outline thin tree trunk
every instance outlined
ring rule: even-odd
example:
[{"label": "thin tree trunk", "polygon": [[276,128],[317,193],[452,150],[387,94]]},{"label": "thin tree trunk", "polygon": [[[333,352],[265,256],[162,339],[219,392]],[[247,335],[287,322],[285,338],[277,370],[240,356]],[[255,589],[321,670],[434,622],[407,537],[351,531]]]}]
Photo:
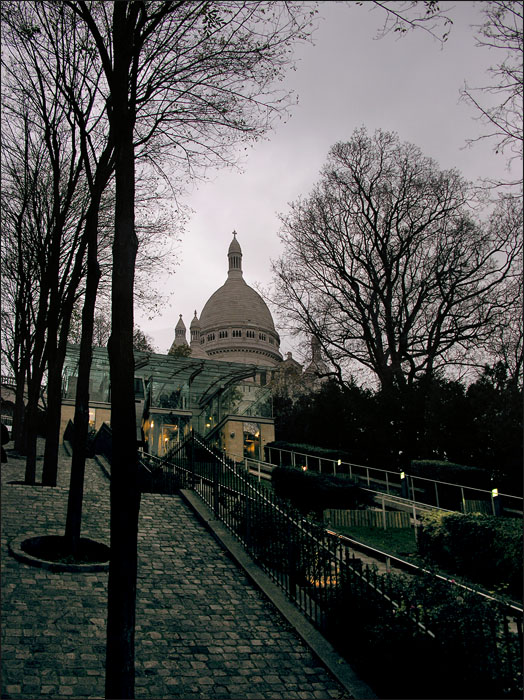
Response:
[{"label": "thin tree trunk", "polygon": [[24,449],[26,456],[25,484],[35,484],[36,466],[38,406],[39,402],[43,376],[47,357],[46,332],[48,313],[48,303],[49,287],[45,279],[41,285],[39,302],[34,334],[35,338],[32,357],[31,375],[28,379],[28,395],[26,409],[24,417]]},{"label": "thin tree trunk", "polygon": [[25,450],[24,439],[24,419],[25,407],[24,398],[26,371],[25,363],[22,361],[21,371],[17,373],[16,381],[15,404],[13,419],[13,432],[11,437],[14,442],[14,448],[18,454],[23,454]]},{"label": "thin tree trunk", "polygon": [[75,404],[73,449],[65,533],[65,537],[69,542],[73,556],[77,553],[81,532],[82,510],[86,454],[89,420],[89,383],[92,358],[92,348],[95,305],[100,277],[100,268],[98,262],[97,240],[99,199],[90,206],[96,210],[89,214],[86,225],[86,232],[88,239],[88,261],[85,298],[82,313],[82,328]]},{"label": "thin tree trunk", "polygon": [[43,372],[39,371],[32,378],[28,390],[28,397],[26,409],[24,417],[24,445],[26,457],[25,482],[28,485],[34,485],[36,481],[37,443],[38,429],[38,406]]},{"label": "thin tree trunk", "polygon": [[42,484],[48,486],[56,486],[57,480],[59,443],[59,434],[61,411],[61,398],[62,370],[65,354],[57,348],[51,364],[51,357],[48,369],[47,400],[46,423],[46,437],[42,475]]}]

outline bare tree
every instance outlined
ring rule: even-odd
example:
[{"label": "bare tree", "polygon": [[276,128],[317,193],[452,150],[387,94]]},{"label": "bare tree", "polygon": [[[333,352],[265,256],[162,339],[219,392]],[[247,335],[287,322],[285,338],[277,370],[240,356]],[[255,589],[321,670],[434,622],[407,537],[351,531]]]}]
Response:
[{"label": "bare tree", "polygon": [[[26,236],[17,242],[27,263],[31,249],[34,262],[33,274],[37,274],[38,287],[31,312],[34,317],[14,322],[19,327],[31,328],[31,373],[27,375],[28,393],[24,439],[27,456],[26,483],[34,483],[36,463],[36,414],[43,376],[47,367],[48,383],[47,421],[58,429],[60,410],[60,376],[70,314],[83,272],[85,248],[80,241],[86,207],[85,193],[82,189],[82,159],[75,147],[75,133],[70,127],[71,110],[65,105],[56,100],[57,86],[50,72],[41,71],[37,61],[21,60],[20,45],[29,46],[33,28],[25,25],[20,37],[12,32],[11,15],[4,15],[4,41],[7,47],[3,60],[3,100],[4,114],[9,116],[8,125],[4,129],[5,158],[10,162],[11,190],[17,194],[10,206],[20,205],[17,215],[20,226],[5,233],[10,236]],[[25,171],[34,170],[22,179],[13,174],[13,164],[18,158]],[[15,314],[23,311],[19,306],[14,309]],[[4,5],[1,11],[9,13]],[[24,193],[20,187],[29,187]]]},{"label": "bare tree", "polygon": [[[469,142],[487,139],[493,141],[495,152],[507,154],[508,166],[515,160],[522,162],[523,132],[523,3],[509,0],[496,0],[482,3],[482,9],[485,19],[484,23],[476,28],[476,42],[478,47],[491,49],[500,57],[498,62],[488,70],[490,81],[485,85],[474,87],[466,85],[462,91],[462,98],[474,107],[480,120],[486,127],[485,133]],[[513,181],[503,182],[490,182],[494,186],[520,186],[520,196],[522,196],[522,176]]]},{"label": "bare tree", "polygon": [[135,2],[95,3],[78,0],[64,2],[89,29],[106,78],[106,117],[115,134],[115,231],[113,249],[112,305],[112,330],[109,345],[112,392],[113,459],[111,489],[111,558],[109,578],[106,697],[134,697],[134,627],[137,556],[137,532],[139,505],[133,383],[133,289],[137,243],[135,228],[135,162],[140,157],[156,168],[168,157],[171,164],[190,175],[205,167],[229,162],[233,158],[235,144],[261,135],[285,106],[285,95],[275,95],[274,82],[290,62],[289,49],[292,42],[305,37],[312,16],[301,4],[217,2]]},{"label": "bare tree", "polygon": [[34,147],[26,114],[20,135],[16,140],[17,148],[11,149],[9,135],[4,132],[2,155],[1,215],[2,304],[2,363],[11,368],[16,383],[13,434],[15,449],[20,452],[25,451],[23,426],[25,409],[24,396],[26,385],[31,383],[32,365],[31,359],[34,340],[34,312],[37,306],[39,269],[37,252],[38,246],[34,236],[34,219],[32,215],[38,208],[35,199],[37,183],[44,178],[45,162],[40,151]]},{"label": "bare tree", "polygon": [[[488,342],[487,351],[492,367],[501,362],[506,369],[509,384],[516,390],[522,389],[523,383],[524,359],[524,350],[523,305],[522,248],[516,260],[514,274],[509,276],[500,290],[498,295],[500,310],[495,328]],[[522,236],[523,224],[523,213],[521,200],[512,196],[500,197],[490,221],[490,226],[497,231],[507,231],[506,235],[511,235],[517,239]]]},{"label": "bare tree", "polygon": [[416,146],[400,143],[396,135],[378,130],[371,138],[364,129],[356,131],[350,141],[333,146],[320,182],[309,198],[291,204],[291,213],[283,218],[282,239],[286,253],[274,265],[276,284],[275,300],[296,332],[314,334],[321,342],[324,351],[343,381],[349,363],[371,371],[384,390],[401,390],[424,378],[430,380],[437,370],[472,360],[472,353],[485,346],[501,316],[500,290],[513,273],[522,245],[520,233],[514,228],[483,225],[473,220],[468,211],[468,186],[456,171],[440,171],[433,160],[424,157]]},{"label": "bare tree", "polygon": [[[357,1],[354,4],[367,7],[373,11],[381,12],[384,17],[383,23],[378,33],[379,38],[392,33],[402,35],[414,30],[421,30],[442,43],[446,41],[453,23],[451,16],[446,10],[442,10],[439,3],[435,0],[406,0],[402,1],[394,0],[374,0],[370,2]],[[348,2],[349,6],[354,3]]]}]

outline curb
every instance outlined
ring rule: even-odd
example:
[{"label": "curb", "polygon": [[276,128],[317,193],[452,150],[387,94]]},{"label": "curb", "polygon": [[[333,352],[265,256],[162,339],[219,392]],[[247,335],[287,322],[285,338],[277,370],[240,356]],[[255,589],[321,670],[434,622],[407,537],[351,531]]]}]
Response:
[{"label": "curb", "polygon": [[49,532],[45,535],[34,533],[27,533],[12,540],[8,543],[8,551],[14,558],[23,563],[28,565],[46,569],[52,572],[65,572],[82,573],[103,572],[109,570],[109,562],[68,564],[60,562],[53,562],[36,557],[25,552],[22,548],[22,544],[29,539],[49,535]]},{"label": "curb", "polygon": [[294,629],[298,635],[349,694],[353,699],[374,699],[378,697],[366,683],[362,681],[348,663],[337,653],[333,647],[289,600],[281,590],[255,563],[221,521],[217,520],[208,506],[193,491],[182,489],[180,495],[219,543],[255,585],[277,609]]}]

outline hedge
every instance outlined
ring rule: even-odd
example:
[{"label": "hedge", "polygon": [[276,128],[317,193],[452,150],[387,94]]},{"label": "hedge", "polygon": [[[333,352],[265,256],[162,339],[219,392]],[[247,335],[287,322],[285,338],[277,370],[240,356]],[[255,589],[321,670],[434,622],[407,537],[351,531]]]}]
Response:
[{"label": "hedge", "polygon": [[[481,468],[444,461],[414,459],[406,469],[407,473],[415,477],[420,477],[462,485],[486,489],[491,489],[490,472]],[[315,458],[331,460],[340,460],[347,463],[353,463],[353,456],[348,452],[313,446],[308,444],[292,443],[280,440],[265,444],[267,462],[269,455],[267,448],[271,448],[304,454]],[[387,464],[373,466],[379,469],[390,469],[396,465]],[[284,453],[281,458],[285,462],[290,463],[290,458]]]},{"label": "hedge", "polygon": [[[306,454],[309,456],[325,459],[336,460],[341,459],[342,461],[351,462],[351,457],[350,453],[339,450],[319,447],[307,444],[296,443],[292,443],[280,440],[267,443],[264,448],[266,451],[266,460],[268,456],[268,452],[267,448],[271,448]],[[286,459],[285,454],[282,458]]]},{"label": "hedge", "polygon": [[430,460],[412,460],[410,466],[407,470],[410,475],[467,486],[487,489],[491,489],[490,476],[488,471],[477,467],[473,467],[444,461]]},{"label": "hedge", "polygon": [[422,515],[419,531],[418,544],[420,554],[451,572],[464,576],[473,581],[488,587],[508,592],[520,599],[523,583],[522,564],[523,560],[522,551],[523,539],[522,524],[519,519],[497,517],[478,513],[467,514],[432,512]]},{"label": "hedge", "polygon": [[332,508],[357,509],[362,508],[369,504],[369,496],[352,480],[347,478],[320,474],[290,467],[275,467],[272,472],[272,483],[276,496],[289,500],[293,506],[303,513],[311,512],[321,519],[324,508]]}]

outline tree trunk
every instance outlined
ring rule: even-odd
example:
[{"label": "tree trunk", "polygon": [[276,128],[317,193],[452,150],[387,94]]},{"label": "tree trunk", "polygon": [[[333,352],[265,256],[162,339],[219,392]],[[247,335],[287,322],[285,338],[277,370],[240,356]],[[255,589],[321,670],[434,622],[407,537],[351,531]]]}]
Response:
[{"label": "tree trunk", "polygon": [[42,475],[42,484],[48,486],[56,486],[58,466],[59,434],[61,411],[61,400],[62,370],[65,354],[57,348],[53,352],[53,358],[49,357],[48,373],[47,396],[46,427],[46,437]]},{"label": "tree trunk", "polygon": [[14,442],[14,448],[18,454],[24,454],[25,450],[24,439],[24,420],[25,408],[24,397],[26,374],[25,362],[21,362],[21,370],[17,373],[16,382],[15,405],[13,419],[13,430],[11,438]]},{"label": "tree trunk", "polygon": [[84,480],[89,418],[89,384],[91,364],[95,305],[100,275],[97,245],[99,199],[91,204],[91,210],[86,225],[86,234],[88,238],[88,258],[86,288],[82,317],[82,328],[75,404],[73,449],[65,533],[65,538],[69,540],[71,551],[75,556],[80,542]]},{"label": "tree trunk", "polygon": [[41,280],[39,303],[34,332],[34,341],[31,364],[31,375],[28,379],[28,395],[26,409],[24,417],[24,449],[26,456],[25,484],[35,485],[36,465],[38,407],[43,376],[47,357],[46,336],[46,331],[48,319],[48,304],[49,288],[48,279]]},{"label": "tree trunk", "polygon": [[108,607],[106,665],[106,698],[134,699],[134,645],[137,565],[137,539],[140,498],[138,478],[134,385],[133,328],[133,296],[134,272],[137,243],[134,224],[134,155],[133,140],[134,114],[129,105],[129,87],[131,56],[134,46],[133,31],[139,4],[115,1],[113,13],[113,31],[114,65],[111,88],[116,157],[115,180],[115,233],[113,250],[112,303],[112,329],[108,346],[111,378],[111,423],[113,440],[111,474],[111,552],[108,587]]},{"label": "tree trunk", "polygon": [[25,481],[26,485],[34,485],[36,481],[36,474],[38,423],[38,406],[43,372],[39,370],[32,376],[28,389],[28,397],[24,419],[24,448],[26,456]]}]

